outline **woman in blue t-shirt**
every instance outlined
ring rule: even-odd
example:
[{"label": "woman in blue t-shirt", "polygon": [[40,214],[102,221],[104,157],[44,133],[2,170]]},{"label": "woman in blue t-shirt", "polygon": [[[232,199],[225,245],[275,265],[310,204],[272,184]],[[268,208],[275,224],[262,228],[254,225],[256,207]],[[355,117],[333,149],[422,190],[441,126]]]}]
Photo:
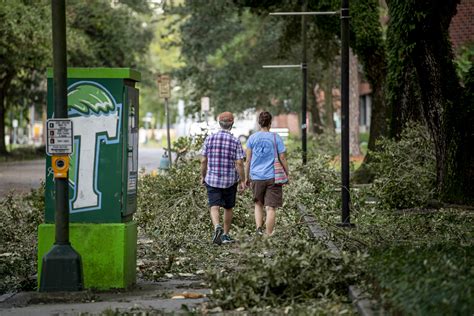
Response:
[{"label": "woman in blue t-shirt", "polygon": [[258,121],[260,127],[260,131],[251,135],[247,141],[246,160],[246,184],[251,187],[255,204],[255,218],[257,234],[264,235],[263,225],[264,213],[264,206],[266,211],[265,230],[265,234],[272,235],[275,223],[275,212],[277,208],[282,206],[283,202],[282,195],[282,185],[275,184],[274,177],[275,149],[278,155],[287,175],[289,170],[285,154],[286,149],[282,140],[278,134],[269,131],[271,126],[272,116],[269,112],[264,111],[259,114]]}]

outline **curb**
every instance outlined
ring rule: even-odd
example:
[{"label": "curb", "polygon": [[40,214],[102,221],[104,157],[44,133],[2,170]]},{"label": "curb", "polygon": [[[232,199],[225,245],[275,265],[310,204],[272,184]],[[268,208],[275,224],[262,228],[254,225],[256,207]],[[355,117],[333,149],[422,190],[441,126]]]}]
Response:
[{"label": "curb", "polygon": [[[329,235],[327,231],[320,226],[316,221],[314,217],[308,214],[306,207],[302,204],[298,203],[298,209],[302,215],[304,220],[308,227],[311,235],[315,238],[323,242],[334,255],[341,256],[341,252],[339,248],[329,239]],[[374,302],[356,285],[350,285],[348,288],[348,295],[356,307],[359,314],[365,316],[370,316],[379,315],[381,312],[377,312],[374,306]]]},{"label": "curb", "polygon": [[4,299],[0,300],[0,308],[23,307],[27,306],[31,304],[42,304],[73,303],[86,302],[91,300],[94,298],[94,294],[90,291],[86,291],[74,292],[38,292],[34,291],[26,292],[21,292],[9,294]]}]

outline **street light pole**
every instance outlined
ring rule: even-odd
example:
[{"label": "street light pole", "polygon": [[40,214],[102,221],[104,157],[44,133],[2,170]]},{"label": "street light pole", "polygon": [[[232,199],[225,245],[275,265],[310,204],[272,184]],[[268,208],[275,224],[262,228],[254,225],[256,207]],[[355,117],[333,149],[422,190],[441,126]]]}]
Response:
[{"label": "street light pole", "polygon": [[[306,28],[306,15],[302,15],[302,76],[303,85],[302,94],[302,120],[301,124],[302,136],[302,163],[304,166],[307,162],[307,123],[306,125],[307,117],[307,56],[306,51],[307,51]],[[305,12],[306,10],[306,1],[304,1],[302,11]]]},{"label": "street light pole", "polygon": [[273,12],[269,14],[272,16],[293,16],[302,15],[302,27],[301,31],[302,43],[302,65],[264,65],[263,68],[297,68],[301,67],[302,71],[302,79],[303,83],[302,96],[302,116],[301,120],[302,142],[302,162],[304,166],[307,162],[307,123],[306,125],[307,117],[307,50],[306,27],[306,16],[309,15],[313,16],[326,15],[334,15],[338,13],[337,11],[317,12],[306,12],[307,6],[307,0],[303,0],[302,12]]},{"label": "street light pole", "polygon": [[341,81],[341,160],[341,178],[342,186],[341,190],[342,194],[342,213],[340,226],[353,226],[350,222],[350,211],[349,207],[350,195],[350,191],[349,159],[349,18],[349,0],[341,0]]},{"label": "street light pole", "polygon": [[[353,227],[354,225],[350,223],[350,211],[349,204],[350,200],[349,151],[349,18],[349,0],[341,0],[341,8],[340,12],[341,26],[341,112],[342,120],[341,143],[341,169],[342,203],[341,222],[337,225],[347,227]],[[306,162],[306,84],[307,79],[306,50],[306,29],[304,16],[311,15],[335,15],[339,11],[313,12],[306,12],[306,0],[304,0],[303,7],[303,12],[274,12],[269,14],[273,16],[290,16],[301,15],[302,17],[303,62],[302,67],[304,84],[303,89],[302,115],[303,161],[304,165]],[[298,65],[267,65],[262,68],[294,68]]]}]

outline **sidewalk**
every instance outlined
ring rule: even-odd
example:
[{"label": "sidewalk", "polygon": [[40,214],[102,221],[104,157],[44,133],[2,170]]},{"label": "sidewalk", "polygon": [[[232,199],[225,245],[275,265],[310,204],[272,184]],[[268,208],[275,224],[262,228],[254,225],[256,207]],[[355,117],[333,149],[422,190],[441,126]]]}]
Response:
[{"label": "sidewalk", "polygon": [[117,291],[97,292],[92,291],[52,293],[24,292],[0,296],[0,315],[70,315],[89,314],[93,315],[123,313],[178,313],[185,313],[208,301],[206,296],[209,292],[201,280],[191,279],[173,279],[157,282],[140,282],[133,288],[127,291],[115,290]]}]

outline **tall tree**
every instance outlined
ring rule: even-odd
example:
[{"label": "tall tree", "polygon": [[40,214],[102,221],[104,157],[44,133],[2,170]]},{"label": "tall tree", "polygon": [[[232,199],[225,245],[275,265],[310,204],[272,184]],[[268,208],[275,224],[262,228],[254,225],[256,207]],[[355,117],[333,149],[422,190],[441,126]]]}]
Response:
[{"label": "tall tree", "polygon": [[[147,51],[152,34],[149,28],[144,23],[151,14],[151,9],[146,0],[138,0],[134,1],[124,0],[113,2],[106,0],[88,1],[70,0],[67,6],[67,31],[68,65],[74,67],[133,67],[138,65],[140,59]],[[46,67],[51,64],[51,30],[50,1],[42,0],[37,1],[19,0],[2,0],[0,4],[0,58],[0,125],[0,155],[6,155],[5,136],[5,114],[8,106],[16,104],[38,103],[38,91],[45,90],[44,77]]]},{"label": "tall tree", "polygon": [[294,70],[272,70],[262,69],[262,65],[270,63],[281,63],[288,62],[279,53],[279,39],[281,32],[281,21],[273,19],[259,19],[247,11],[236,8],[232,1],[226,1],[225,5],[220,1],[185,1],[183,5],[176,8],[170,8],[170,12],[179,14],[184,18],[180,28],[182,39],[182,57],[186,65],[175,74],[192,89],[191,100],[195,105],[195,110],[198,111],[199,99],[203,96],[210,96],[213,109],[217,111],[232,109],[238,113],[250,107],[263,108],[271,108],[274,113],[291,111],[294,107],[295,101],[299,97],[294,85],[299,85],[300,79],[300,74]]},{"label": "tall tree", "polygon": [[[419,96],[421,103],[421,112],[433,138],[436,156],[437,182],[440,199],[444,201],[473,203],[474,199],[474,157],[470,152],[474,144],[474,136],[471,129],[474,124],[474,103],[466,101],[472,97],[472,87],[461,88],[453,62],[453,55],[448,30],[452,18],[455,14],[459,0],[434,1],[428,0],[391,0],[387,2],[390,11],[392,35],[387,41],[399,41],[401,48],[398,52],[409,59],[407,63],[413,66],[416,72],[416,76],[411,76],[414,86],[419,86]],[[396,66],[389,69],[397,71]],[[412,99],[408,104],[415,104]],[[398,56],[389,56],[395,58]]]},{"label": "tall tree", "polygon": [[[377,151],[376,140],[388,135],[388,111],[385,96],[385,86],[387,70],[386,50],[382,27],[380,20],[380,9],[379,0],[355,0],[350,2],[351,22],[350,46],[358,57],[368,81],[372,88],[372,111],[370,133],[368,145],[369,153],[365,158],[363,166],[359,169],[358,180],[363,181],[369,181],[373,178],[367,165],[370,160],[370,151]],[[259,14],[266,14],[270,11],[299,11],[301,7],[301,1],[295,0],[280,1],[276,0],[234,0],[240,7],[251,7]],[[334,17],[319,16],[309,20],[319,31],[318,35],[323,38],[322,43],[326,44],[328,39],[340,38],[340,20]],[[340,0],[322,0],[317,2],[313,1],[308,3],[308,11],[336,11],[340,9]],[[287,37],[295,37],[296,19],[288,19],[287,34],[294,34]],[[316,50],[313,54],[321,54],[325,52],[334,59],[334,53],[330,50]]]},{"label": "tall tree", "polygon": [[377,141],[383,137],[388,135],[388,123],[389,113],[386,101],[386,80],[387,72],[386,43],[384,39],[382,25],[380,22],[380,14],[381,8],[378,0],[359,0],[351,2],[351,29],[354,31],[351,34],[351,46],[358,57],[363,68],[366,77],[372,88],[372,111],[370,125],[370,131],[368,145],[368,153],[365,157],[362,165],[358,170],[354,178],[360,182],[368,182],[373,179],[373,175],[368,166],[371,161],[371,152],[378,150],[377,145]]},{"label": "tall tree", "polygon": [[8,104],[12,96],[12,84],[15,78],[21,80],[35,80],[35,74],[43,69],[49,61],[48,41],[50,38],[50,31],[47,22],[49,13],[45,5],[44,1],[33,5],[28,3],[28,1],[16,1],[13,0],[0,2],[0,46],[0,155],[7,155],[5,140],[5,116]]}]

